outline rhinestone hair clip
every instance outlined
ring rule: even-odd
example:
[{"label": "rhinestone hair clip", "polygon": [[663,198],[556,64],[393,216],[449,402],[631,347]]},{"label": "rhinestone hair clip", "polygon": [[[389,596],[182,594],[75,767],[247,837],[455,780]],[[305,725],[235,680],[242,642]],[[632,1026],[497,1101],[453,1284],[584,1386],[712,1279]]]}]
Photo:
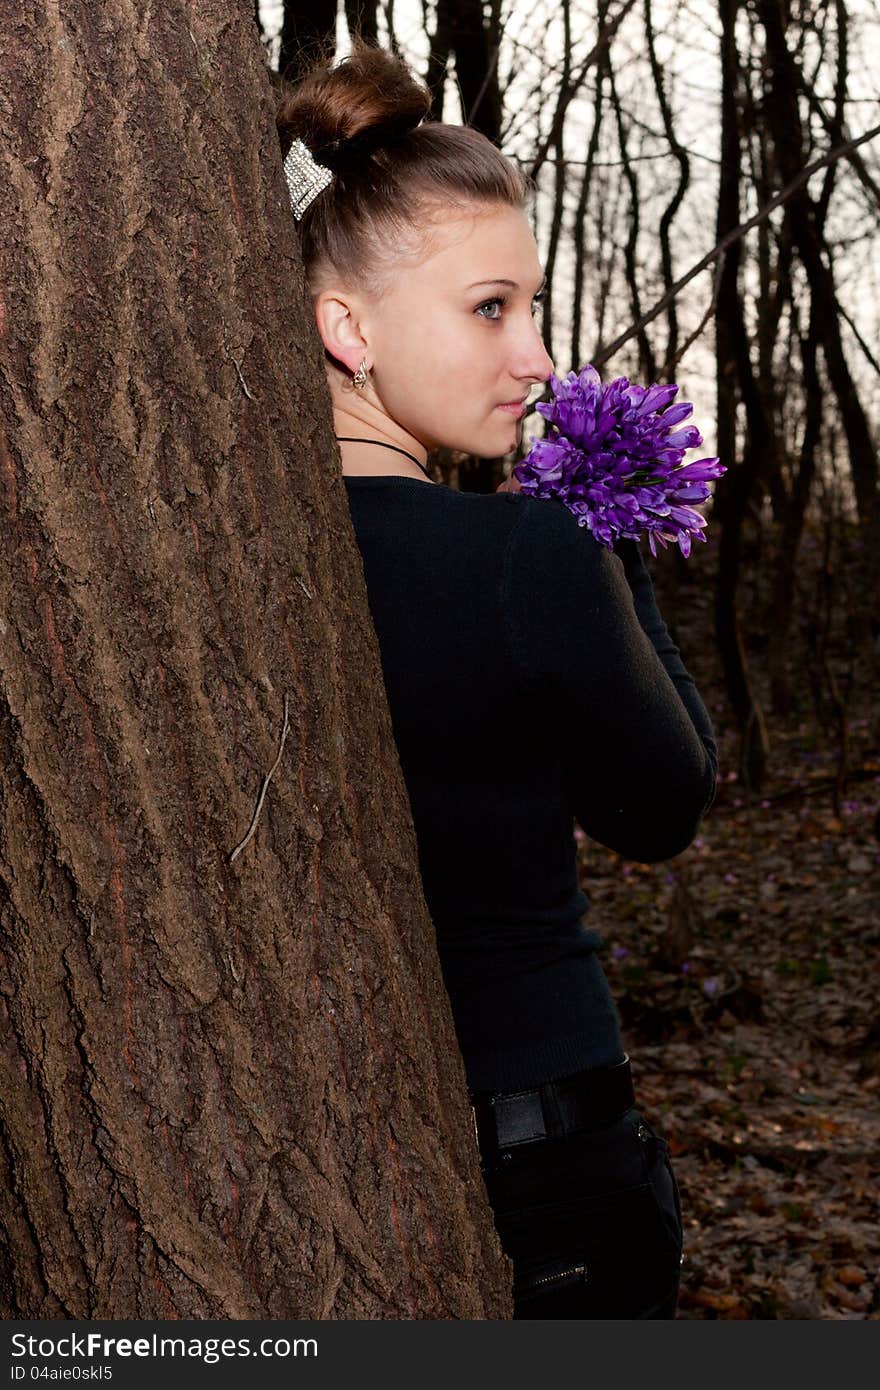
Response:
[{"label": "rhinestone hair clip", "polygon": [[289,191],[292,210],[295,220],[299,221],[308,207],[317,195],[332,181],[333,173],[329,168],[316,162],[306,145],[297,138],[292,144],[283,164],[284,172]]}]

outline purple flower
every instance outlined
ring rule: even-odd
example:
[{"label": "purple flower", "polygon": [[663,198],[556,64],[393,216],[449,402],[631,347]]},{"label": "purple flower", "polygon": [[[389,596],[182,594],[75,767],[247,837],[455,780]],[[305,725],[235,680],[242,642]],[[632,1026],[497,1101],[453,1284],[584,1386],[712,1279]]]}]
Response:
[{"label": "purple flower", "polygon": [[627,947],[620,945],[615,945],[612,950],[612,955],[614,959],[619,960],[626,958],[629,952]]},{"label": "purple flower", "polygon": [[525,495],[559,498],[599,542],[611,548],[616,537],[636,539],[645,531],[653,555],[658,544],[677,542],[684,556],[690,553],[692,537],[704,541],[705,518],[690,505],[708,500],[709,482],[727,470],[714,456],[683,464],[684,452],[703,443],[697,426],[683,424],[693,411],[690,403],[671,404],[679,388],[674,383],[644,387],[620,377],[604,387],[594,366],[586,365],[579,374],[572,372],[564,379],[549,377],[555,400],[535,407],[548,421],[554,433],[535,443],[527,457],[513,471]]}]

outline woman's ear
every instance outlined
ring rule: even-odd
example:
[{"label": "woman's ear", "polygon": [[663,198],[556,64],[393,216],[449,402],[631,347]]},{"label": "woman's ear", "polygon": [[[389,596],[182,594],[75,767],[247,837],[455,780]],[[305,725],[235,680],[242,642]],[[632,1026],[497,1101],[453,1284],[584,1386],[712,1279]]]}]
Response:
[{"label": "woman's ear", "polygon": [[357,304],[340,290],[324,290],[315,297],[313,305],[317,327],[326,351],[334,361],[343,365],[353,374],[368,353],[368,344],[361,331],[357,316]]}]

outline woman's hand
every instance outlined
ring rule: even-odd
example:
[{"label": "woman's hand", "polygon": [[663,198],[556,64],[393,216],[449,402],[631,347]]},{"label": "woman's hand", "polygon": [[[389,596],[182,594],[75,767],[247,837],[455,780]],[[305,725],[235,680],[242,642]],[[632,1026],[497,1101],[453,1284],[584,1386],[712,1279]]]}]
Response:
[{"label": "woman's hand", "polygon": [[495,492],[521,492],[521,485],[518,479],[511,475],[500,484]]}]

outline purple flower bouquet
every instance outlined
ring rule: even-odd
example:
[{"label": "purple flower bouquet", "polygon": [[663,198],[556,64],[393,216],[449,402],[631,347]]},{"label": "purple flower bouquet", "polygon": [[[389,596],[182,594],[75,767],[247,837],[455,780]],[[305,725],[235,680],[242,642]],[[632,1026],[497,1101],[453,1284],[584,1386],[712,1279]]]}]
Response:
[{"label": "purple flower bouquet", "polygon": [[556,432],[535,443],[527,457],[513,471],[524,495],[559,498],[599,542],[611,548],[617,537],[637,540],[645,532],[653,555],[658,543],[677,542],[684,557],[689,555],[693,536],[704,542],[705,518],[689,504],[707,501],[710,481],[727,471],[714,456],[683,464],[684,452],[702,444],[702,435],[694,425],[679,428],[692,412],[691,403],[671,404],[679,388],[674,383],[644,387],[621,377],[604,386],[594,366],[586,365],[579,374],[572,372],[563,381],[551,374],[550,381],[555,400],[535,406]]}]

